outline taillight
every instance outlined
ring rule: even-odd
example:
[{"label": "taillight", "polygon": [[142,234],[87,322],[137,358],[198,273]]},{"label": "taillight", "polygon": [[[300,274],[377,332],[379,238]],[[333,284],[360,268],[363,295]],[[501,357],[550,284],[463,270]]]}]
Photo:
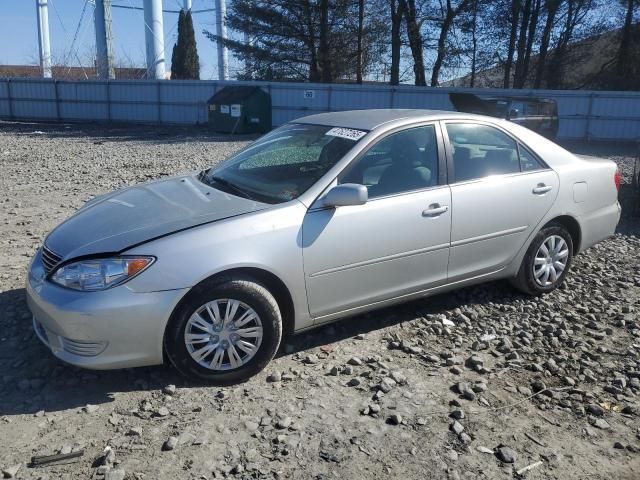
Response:
[{"label": "taillight", "polygon": [[614,181],[616,188],[618,192],[620,191],[621,181],[621,173],[619,167],[617,167],[614,176]]}]

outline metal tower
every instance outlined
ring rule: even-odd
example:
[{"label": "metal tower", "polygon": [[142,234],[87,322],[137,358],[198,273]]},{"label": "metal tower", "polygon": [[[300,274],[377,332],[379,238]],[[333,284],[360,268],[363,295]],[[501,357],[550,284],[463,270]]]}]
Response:
[{"label": "metal tower", "polygon": [[111,12],[111,0],[95,0],[94,21],[95,26],[96,48],[96,65],[97,77],[101,79],[111,79],[115,78],[111,25],[112,21]]},{"label": "metal tower", "polygon": [[[226,0],[216,0],[216,32],[218,36],[224,39],[227,39],[226,16]],[[218,72],[218,78],[221,80],[227,80],[229,76],[228,61],[228,48],[221,42],[217,42]]]},{"label": "metal tower", "polygon": [[42,71],[42,76],[45,78],[52,78],[52,65],[50,45],[48,10],[48,0],[36,0],[38,27],[39,53],[40,57],[40,64]]},{"label": "metal tower", "polygon": [[144,11],[145,33],[146,47],[147,69],[147,78],[161,79],[165,79],[165,61],[164,54],[165,50],[164,43],[163,13],[162,0],[144,0]]}]

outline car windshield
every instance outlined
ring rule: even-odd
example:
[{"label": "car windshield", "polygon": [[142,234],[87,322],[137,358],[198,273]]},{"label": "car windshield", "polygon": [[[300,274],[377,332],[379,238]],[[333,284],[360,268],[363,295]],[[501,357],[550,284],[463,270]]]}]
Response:
[{"label": "car windshield", "polygon": [[281,203],[297,198],[313,185],[349,151],[367,132],[348,128],[303,124],[287,124],[262,137],[242,151],[221,164],[203,172],[200,177],[201,181],[213,187],[235,195],[267,203]]}]

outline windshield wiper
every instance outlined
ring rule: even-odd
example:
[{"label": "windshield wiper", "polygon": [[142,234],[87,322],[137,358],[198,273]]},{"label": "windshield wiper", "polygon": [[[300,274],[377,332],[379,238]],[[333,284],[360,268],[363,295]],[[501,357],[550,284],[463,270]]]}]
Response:
[{"label": "windshield wiper", "polygon": [[221,177],[213,175],[209,177],[204,177],[209,179],[234,191],[239,194],[243,197],[251,200],[255,200],[250,194],[240,187],[229,181]]}]

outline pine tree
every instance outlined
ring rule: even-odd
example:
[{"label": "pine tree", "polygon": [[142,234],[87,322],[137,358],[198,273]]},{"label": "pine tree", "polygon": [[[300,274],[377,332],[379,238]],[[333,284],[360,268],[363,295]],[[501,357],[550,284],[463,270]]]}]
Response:
[{"label": "pine tree", "polygon": [[182,55],[183,68],[182,73],[184,79],[200,79],[200,73],[199,56],[198,56],[194,29],[191,11],[188,11],[186,15],[184,29],[184,37],[185,39],[182,45],[183,50]]},{"label": "pine tree", "polygon": [[171,69],[171,79],[183,79],[184,51],[184,47],[183,47],[185,36],[185,15],[184,10],[181,10],[179,14],[178,27],[178,36],[172,52]]},{"label": "pine tree", "polygon": [[199,57],[198,55],[191,11],[189,11],[185,14],[184,10],[180,10],[178,25],[178,36],[177,41],[173,48],[171,67],[171,79],[199,79]]}]

